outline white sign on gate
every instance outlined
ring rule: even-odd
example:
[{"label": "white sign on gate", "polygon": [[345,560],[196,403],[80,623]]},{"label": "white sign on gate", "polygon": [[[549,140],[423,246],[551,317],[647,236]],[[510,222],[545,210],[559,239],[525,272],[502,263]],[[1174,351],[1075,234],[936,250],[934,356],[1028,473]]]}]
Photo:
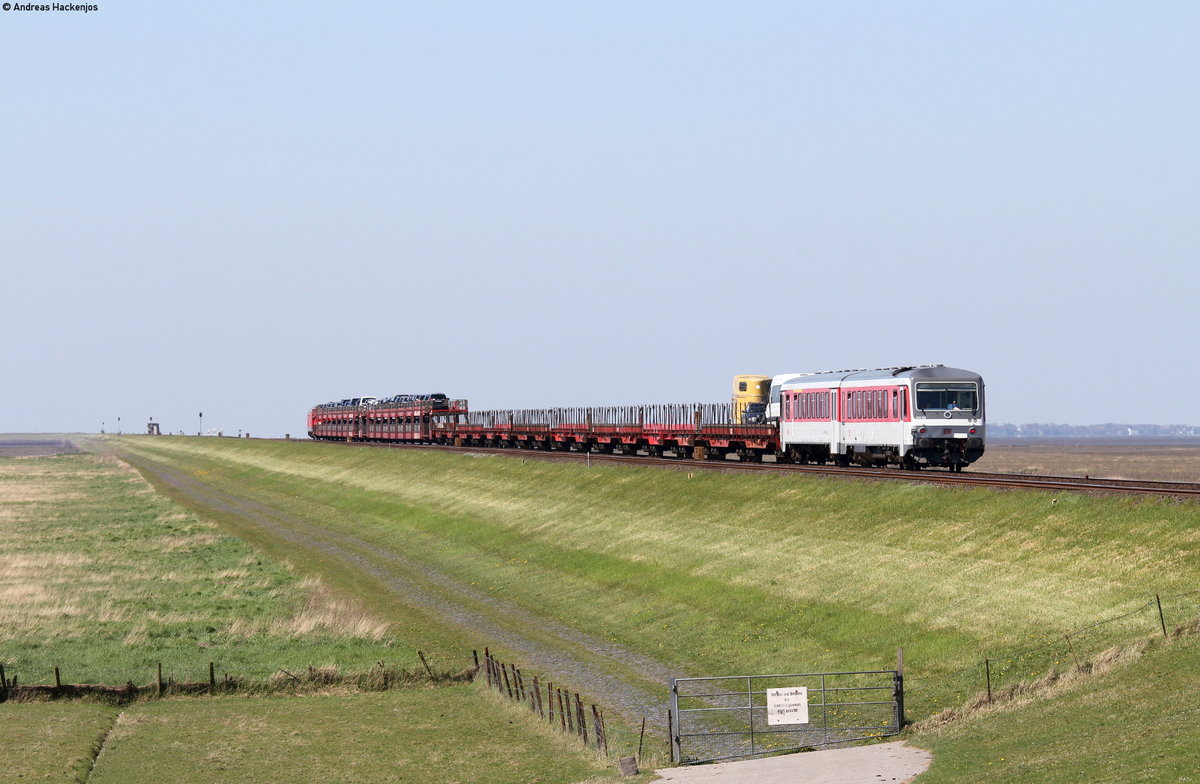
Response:
[{"label": "white sign on gate", "polygon": [[788,688],[767,689],[767,725],[808,724],[809,720],[807,687],[792,687]]}]

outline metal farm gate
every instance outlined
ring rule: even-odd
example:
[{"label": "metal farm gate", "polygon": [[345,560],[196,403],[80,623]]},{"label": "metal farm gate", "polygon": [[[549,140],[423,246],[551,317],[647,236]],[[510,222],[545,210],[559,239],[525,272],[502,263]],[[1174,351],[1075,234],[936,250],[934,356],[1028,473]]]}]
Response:
[{"label": "metal farm gate", "polygon": [[899,734],[903,719],[903,684],[902,663],[897,670],[816,673],[672,679],[670,683],[670,733],[673,763],[690,764],[770,754]]}]

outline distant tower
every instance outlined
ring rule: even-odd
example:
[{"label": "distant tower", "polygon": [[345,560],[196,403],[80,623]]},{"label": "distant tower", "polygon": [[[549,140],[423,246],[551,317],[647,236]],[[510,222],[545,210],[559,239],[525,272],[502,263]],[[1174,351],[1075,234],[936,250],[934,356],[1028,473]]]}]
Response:
[{"label": "distant tower", "polygon": [[147,435],[157,436],[161,435],[160,428],[160,424],[150,421],[147,425]]}]

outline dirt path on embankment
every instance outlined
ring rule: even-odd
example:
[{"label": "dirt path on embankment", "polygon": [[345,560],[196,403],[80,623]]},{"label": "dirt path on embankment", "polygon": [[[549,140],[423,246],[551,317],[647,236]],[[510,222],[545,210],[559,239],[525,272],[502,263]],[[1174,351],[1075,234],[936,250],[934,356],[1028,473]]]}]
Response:
[{"label": "dirt path on embankment", "polygon": [[[648,716],[651,725],[659,725],[666,710],[669,678],[684,675],[646,656],[540,616],[466,584],[426,564],[354,536],[281,511],[169,467],[125,452],[118,455],[182,504],[203,515],[206,511],[235,516],[289,547],[305,550],[371,577],[382,590],[444,624],[460,626],[465,637],[512,651],[519,666],[582,692],[609,711],[619,714],[632,727]],[[647,686],[634,685],[639,680]]]}]

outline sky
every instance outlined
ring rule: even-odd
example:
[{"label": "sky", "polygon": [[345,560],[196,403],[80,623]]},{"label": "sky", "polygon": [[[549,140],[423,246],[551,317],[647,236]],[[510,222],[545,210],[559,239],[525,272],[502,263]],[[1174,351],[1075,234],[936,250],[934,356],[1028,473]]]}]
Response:
[{"label": "sky", "polygon": [[443,391],[481,408],[727,400],[732,376],[939,363],[983,374],[990,422],[1200,424],[1196,261],[1200,254],[1200,4],[1192,2],[528,2],[96,2],[96,11],[0,10],[0,305],[8,327],[0,389],[0,433],[141,430],[152,416],[168,432],[216,428],[265,436],[300,435],[312,404],[352,396]]}]

